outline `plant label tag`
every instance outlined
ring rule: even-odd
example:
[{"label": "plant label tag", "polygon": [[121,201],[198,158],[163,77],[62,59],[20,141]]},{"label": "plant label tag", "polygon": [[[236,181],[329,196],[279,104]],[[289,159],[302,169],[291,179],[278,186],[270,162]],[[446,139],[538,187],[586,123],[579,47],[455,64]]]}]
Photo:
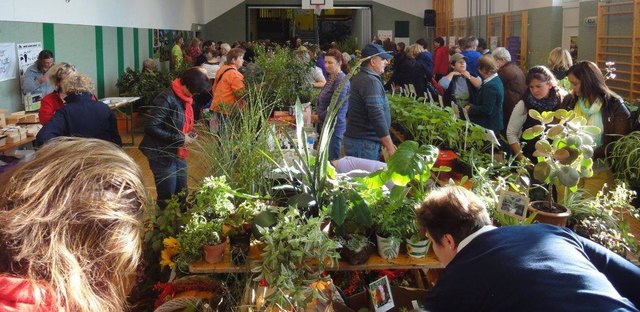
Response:
[{"label": "plant label tag", "polygon": [[395,306],[389,282],[387,276],[383,276],[383,277],[369,284],[369,289],[375,312],[385,312],[390,310]]},{"label": "plant label tag", "polygon": [[500,144],[498,140],[493,131],[489,129],[485,129],[486,131],[485,139],[493,144],[497,146],[500,146]]}]

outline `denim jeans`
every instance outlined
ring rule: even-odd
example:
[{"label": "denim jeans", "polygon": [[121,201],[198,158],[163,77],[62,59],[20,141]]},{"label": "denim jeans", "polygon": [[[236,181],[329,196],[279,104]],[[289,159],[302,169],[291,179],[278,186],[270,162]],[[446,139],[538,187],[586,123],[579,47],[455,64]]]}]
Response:
[{"label": "denim jeans", "polygon": [[329,143],[328,152],[328,160],[331,161],[336,160],[341,158],[341,149],[343,138],[343,137],[334,133],[331,138]]},{"label": "denim jeans", "polygon": [[160,158],[148,158],[149,165],[154,177],[157,194],[157,203],[161,210],[166,207],[166,201],[174,195],[184,190],[186,194],[181,199],[183,202],[186,197],[187,185],[187,169],[186,160],[178,158],[158,157]]},{"label": "denim jeans", "polygon": [[381,143],[369,140],[348,137],[344,137],[344,147],[346,156],[350,156],[367,159],[374,160],[378,160],[380,155]]}]

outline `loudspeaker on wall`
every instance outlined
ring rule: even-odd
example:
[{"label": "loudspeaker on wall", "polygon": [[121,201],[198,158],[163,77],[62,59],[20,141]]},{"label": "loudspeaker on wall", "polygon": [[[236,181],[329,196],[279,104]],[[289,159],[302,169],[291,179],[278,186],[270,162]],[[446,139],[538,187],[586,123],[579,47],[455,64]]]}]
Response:
[{"label": "loudspeaker on wall", "polygon": [[436,11],[431,9],[428,9],[424,11],[424,26],[431,27],[435,27],[436,21]]}]

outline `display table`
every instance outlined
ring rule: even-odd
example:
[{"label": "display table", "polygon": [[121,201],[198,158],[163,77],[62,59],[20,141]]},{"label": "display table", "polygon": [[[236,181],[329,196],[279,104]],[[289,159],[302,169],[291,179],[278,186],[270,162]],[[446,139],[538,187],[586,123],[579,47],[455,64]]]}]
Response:
[{"label": "display table", "polygon": [[[437,259],[431,251],[425,258],[416,259],[411,257],[401,252],[397,258],[393,259],[383,259],[376,253],[372,253],[370,258],[366,263],[358,265],[351,265],[345,261],[339,261],[338,267],[326,268],[330,271],[356,271],[373,270],[396,269],[426,269],[445,268]],[[255,264],[261,257],[262,250],[259,247],[251,246],[247,263],[243,265],[234,265],[231,261],[231,257],[228,243],[227,245],[223,261],[218,263],[212,264],[202,261],[194,262],[189,265],[189,269],[190,273],[198,274],[221,273],[246,273],[251,271],[251,267],[257,265]]]},{"label": "display table", "polygon": [[131,127],[130,128],[131,142],[123,142],[123,145],[131,146],[135,145],[134,139],[133,104],[141,97],[106,97],[108,98],[98,99],[109,106],[111,110],[119,112],[125,114],[127,128]]},{"label": "display table", "polygon": [[0,153],[3,153],[22,146],[32,142],[35,141],[36,137],[35,136],[33,137],[28,137],[25,139],[12,143],[8,143],[2,146],[0,146]]}]

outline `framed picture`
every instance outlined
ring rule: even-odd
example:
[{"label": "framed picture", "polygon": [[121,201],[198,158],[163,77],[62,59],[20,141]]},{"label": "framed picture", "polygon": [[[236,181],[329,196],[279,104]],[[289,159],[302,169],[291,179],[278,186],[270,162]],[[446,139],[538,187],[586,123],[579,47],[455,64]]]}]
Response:
[{"label": "framed picture", "polygon": [[498,210],[508,215],[510,215],[519,219],[526,219],[526,214],[527,208],[529,201],[529,197],[517,193],[503,190],[500,194],[498,205]]},{"label": "framed picture", "polygon": [[375,312],[385,312],[391,309],[395,306],[393,299],[389,282],[387,276],[383,276],[383,277],[369,284],[369,289],[371,296]]}]

